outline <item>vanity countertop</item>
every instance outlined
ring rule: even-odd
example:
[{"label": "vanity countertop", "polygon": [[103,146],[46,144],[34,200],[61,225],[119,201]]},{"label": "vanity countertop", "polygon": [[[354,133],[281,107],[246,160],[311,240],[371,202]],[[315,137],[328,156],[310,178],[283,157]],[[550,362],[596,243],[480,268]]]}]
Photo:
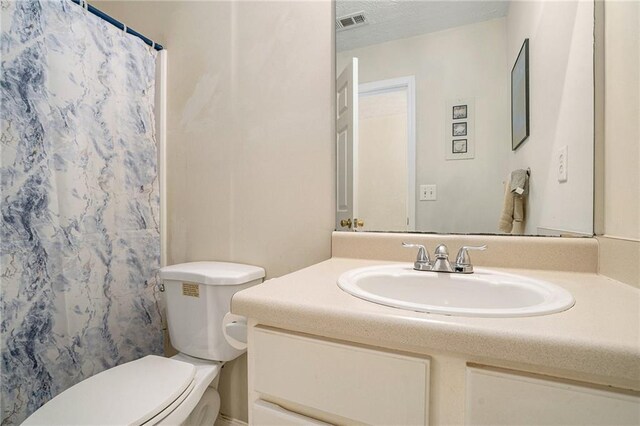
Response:
[{"label": "vanity countertop", "polygon": [[538,270],[491,268],[500,271],[515,273],[552,282],[570,291],[576,300],[575,306],[566,311],[550,315],[518,318],[492,318],[458,317],[407,311],[364,301],[341,290],[335,282],[342,273],[354,268],[393,263],[376,260],[333,258],[326,261],[237,293],[232,300],[232,312],[250,318],[260,324],[292,331],[395,350],[431,355],[445,353],[460,356],[470,361],[632,389],[640,391],[640,290],[597,274]]}]

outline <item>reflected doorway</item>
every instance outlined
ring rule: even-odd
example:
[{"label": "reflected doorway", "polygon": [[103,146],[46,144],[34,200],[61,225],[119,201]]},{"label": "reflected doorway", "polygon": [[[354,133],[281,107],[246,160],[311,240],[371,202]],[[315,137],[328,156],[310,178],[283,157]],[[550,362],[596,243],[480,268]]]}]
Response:
[{"label": "reflected doorway", "polygon": [[415,83],[414,76],[359,84],[359,110],[358,114],[359,132],[357,152],[357,199],[359,216],[366,219],[364,231],[415,231]]}]

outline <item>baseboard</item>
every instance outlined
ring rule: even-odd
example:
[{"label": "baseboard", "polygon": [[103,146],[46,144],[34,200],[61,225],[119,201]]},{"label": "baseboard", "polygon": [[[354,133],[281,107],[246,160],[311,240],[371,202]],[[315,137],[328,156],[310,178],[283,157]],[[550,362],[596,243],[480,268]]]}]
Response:
[{"label": "baseboard", "polygon": [[215,422],[215,426],[247,426],[247,423],[243,421],[236,419],[228,417],[222,414],[220,414],[216,420]]}]

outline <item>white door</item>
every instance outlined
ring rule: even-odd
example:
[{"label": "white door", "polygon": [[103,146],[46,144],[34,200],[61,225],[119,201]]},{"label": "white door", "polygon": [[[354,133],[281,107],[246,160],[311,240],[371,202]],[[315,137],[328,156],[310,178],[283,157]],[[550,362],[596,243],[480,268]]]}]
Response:
[{"label": "white door", "polygon": [[356,229],[357,207],[357,183],[354,178],[357,174],[356,154],[358,145],[358,58],[353,58],[351,63],[341,72],[337,79],[336,86],[336,110],[337,118],[336,123],[337,143],[336,147],[337,169],[336,230]]}]

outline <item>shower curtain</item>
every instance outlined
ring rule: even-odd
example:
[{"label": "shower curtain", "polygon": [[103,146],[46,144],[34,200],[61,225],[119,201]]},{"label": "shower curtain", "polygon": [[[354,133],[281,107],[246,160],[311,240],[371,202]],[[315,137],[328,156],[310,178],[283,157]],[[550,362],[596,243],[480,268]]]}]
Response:
[{"label": "shower curtain", "polygon": [[140,40],[124,33],[68,0],[1,1],[0,151],[1,214],[0,249],[1,424],[18,424],[40,406],[70,386],[107,368],[150,354],[163,353],[161,311],[156,286],[160,256],[159,201],[154,113],[155,53]]}]

